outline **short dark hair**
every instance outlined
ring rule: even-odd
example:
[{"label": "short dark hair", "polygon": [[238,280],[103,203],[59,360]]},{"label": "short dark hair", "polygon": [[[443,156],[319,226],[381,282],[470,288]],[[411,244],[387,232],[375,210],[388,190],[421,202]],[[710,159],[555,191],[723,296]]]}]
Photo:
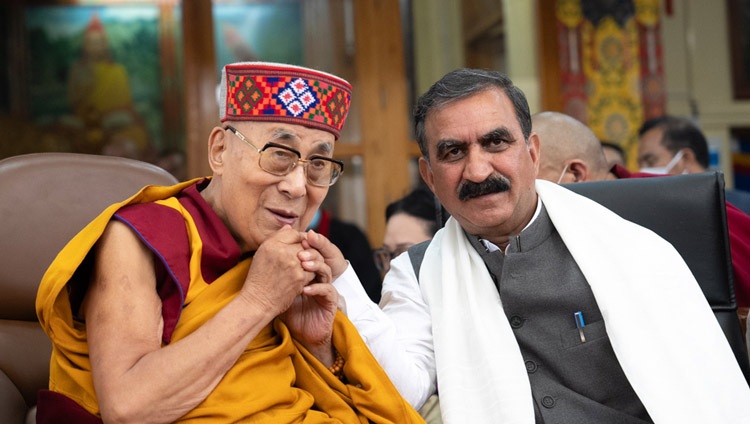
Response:
[{"label": "short dark hair", "polygon": [[434,235],[439,229],[443,227],[449,216],[448,212],[444,209],[435,195],[426,186],[420,186],[405,196],[389,204],[385,210],[386,222],[394,215],[398,213],[403,213],[429,222],[429,230],[431,235]]},{"label": "short dark hair", "polygon": [[682,149],[689,148],[694,152],[697,162],[705,168],[709,167],[709,158],[708,143],[704,135],[699,128],[695,125],[687,118],[665,115],[658,117],[649,119],[643,123],[639,130],[639,137],[654,128],[663,128],[663,133],[661,143],[666,149],[675,154]]},{"label": "short dark hair", "polygon": [[455,100],[461,99],[491,88],[499,88],[508,96],[513,105],[524,137],[527,142],[531,132],[531,118],[527,100],[523,92],[517,87],[512,82],[507,76],[497,71],[477,69],[461,68],[450,72],[430,87],[430,89],[417,100],[414,110],[415,133],[422,155],[429,160],[425,136],[425,121],[428,114],[434,109],[439,108]]},{"label": "short dark hair", "polygon": [[603,140],[600,141],[602,148],[611,148],[615,150],[626,160],[627,156],[625,151],[623,147],[619,144],[614,142]]}]

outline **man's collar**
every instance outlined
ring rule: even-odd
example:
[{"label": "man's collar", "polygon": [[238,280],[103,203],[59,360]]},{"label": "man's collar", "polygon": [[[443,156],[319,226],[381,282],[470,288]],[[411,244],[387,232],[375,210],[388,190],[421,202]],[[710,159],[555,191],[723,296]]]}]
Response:
[{"label": "man's collar", "polygon": [[[479,237],[478,240],[485,248],[489,252],[493,252],[499,250],[501,248],[490,241]],[[538,217],[540,213],[541,209],[541,199],[537,195],[537,205],[534,214],[529,222],[521,231],[521,233],[533,223]],[[510,242],[504,249],[504,253],[507,253],[508,246],[510,246]],[[518,235],[514,235],[516,236],[520,235],[520,232]]]}]

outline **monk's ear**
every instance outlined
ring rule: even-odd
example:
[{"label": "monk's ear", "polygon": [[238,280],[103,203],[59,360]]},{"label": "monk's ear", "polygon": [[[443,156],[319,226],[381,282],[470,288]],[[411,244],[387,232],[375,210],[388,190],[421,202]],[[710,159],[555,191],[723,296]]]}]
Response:
[{"label": "monk's ear", "polygon": [[228,137],[227,131],[220,127],[214,127],[209,136],[208,145],[208,159],[209,165],[214,175],[222,175],[224,166],[228,154],[227,147],[228,141],[227,137]]},{"label": "monk's ear", "polygon": [[590,171],[587,166],[582,160],[575,159],[570,161],[568,167],[569,171],[574,175],[574,182],[585,182],[590,180],[591,176]]}]

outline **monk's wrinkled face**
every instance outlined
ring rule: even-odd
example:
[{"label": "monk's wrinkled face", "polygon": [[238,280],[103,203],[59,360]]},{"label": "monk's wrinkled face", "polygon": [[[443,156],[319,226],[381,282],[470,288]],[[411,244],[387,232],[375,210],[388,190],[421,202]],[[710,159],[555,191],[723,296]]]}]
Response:
[{"label": "monk's wrinkled face", "polygon": [[420,158],[420,173],[448,211],[467,232],[500,244],[509,236],[520,232],[532,217],[536,207],[536,195],[534,183],[539,161],[539,139],[533,132],[527,145],[511,101],[500,89],[490,88],[471,96],[451,102],[428,113],[425,122],[425,131],[429,161]]},{"label": "monk's wrinkled face", "polygon": [[[281,176],[273,175],[259,166],[259,152],[243,141],[229,129],[219,131],[215,130],[211,137],[222,137],[221,165],[214,165],[214,176],[221,179],[221,196],[219,210],[224,212],[222,217],[243,251],[254,250],[274,232],[287,225],[298,231],[305,231],[330,188],[313,185],[308,183],[303,164],[298,164],[289,174]],[[302,159],[308,159],[312,156],[332,157],[335,138],[331,133],[298,125],[249,122],[235,122],[230,124],[255,146],[261,150],[268,142],[292,148],[299,152]]]}]

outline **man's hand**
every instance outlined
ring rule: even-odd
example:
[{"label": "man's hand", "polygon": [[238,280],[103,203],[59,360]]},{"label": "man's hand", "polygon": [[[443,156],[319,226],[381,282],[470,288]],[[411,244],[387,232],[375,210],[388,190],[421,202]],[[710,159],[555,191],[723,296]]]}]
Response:
[{"label": "man's hand", "polygon": [[322,255],[317,250],[310,248],[299,253],[298,258],[302,267],[307,271],[314,272],[316,277],[309,285],[305,286],[302,293],[296,297],[289,308],[280,316],[289,329],[293,337],[304,345],[322,362],[329,365],[333,362],[333,351],[331,346],[333,321],[338,307],[338,293],[332,283],[331,272]]},{"label": "man's hand", "polygon": [[337,279],[340,275],[344,273],[348,266],[347,262],[339,248],[324,236],[312,230],[308,230],[302,244],[306,248],[311,248],[319,251],[331,271],[332,281]]},{"label": "man's hand", "polygon": [[289,226],[284,226],[261,244],[255,254],[241,293],[251,302],[276,316],[287,310],[298,295],[302,292],[304,287],[316,278],[316,270],[304,270],[298,255],[305,250],[302,245],[305,235],[294,230]]}]

